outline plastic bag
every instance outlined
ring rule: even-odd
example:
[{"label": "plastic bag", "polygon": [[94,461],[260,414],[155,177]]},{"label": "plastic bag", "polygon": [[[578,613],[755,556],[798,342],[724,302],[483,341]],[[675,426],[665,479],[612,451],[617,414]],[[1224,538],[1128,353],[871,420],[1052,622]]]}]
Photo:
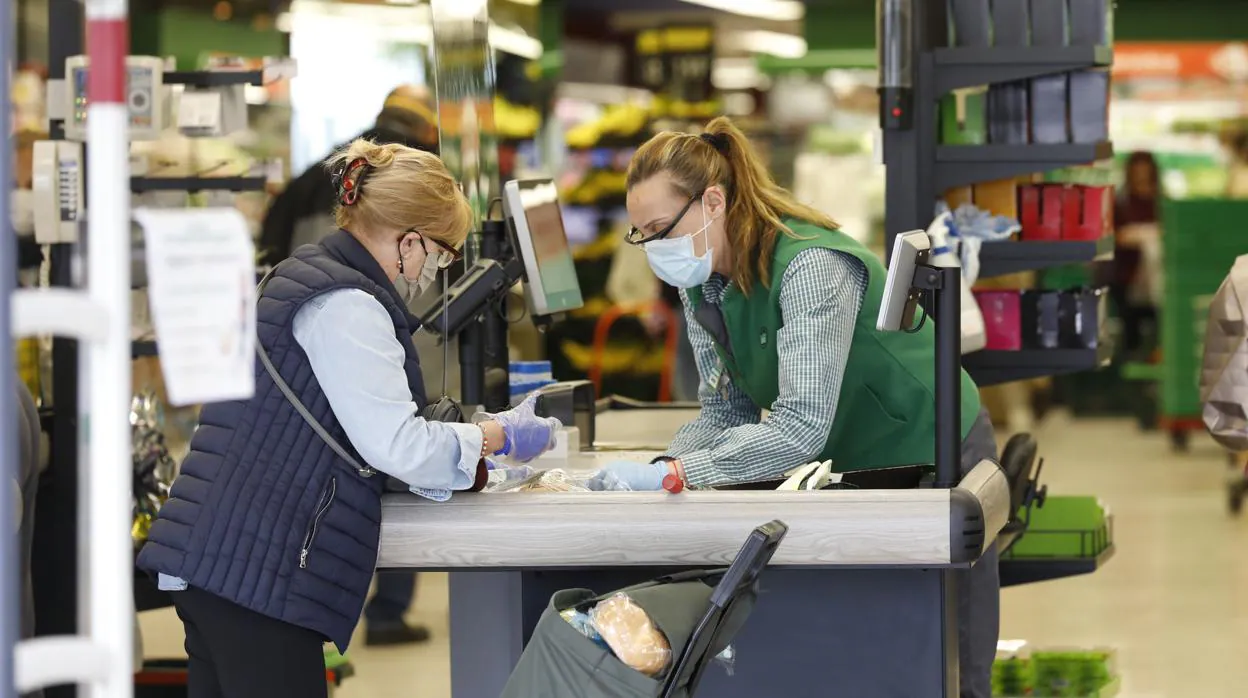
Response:
[{"label": "plastic bag", "polygon": [[604,649],[610,650],[610,648],[602,637],[595,628],[588,614],[573,608],[569,608],[560,613],[561,617],[583,635]]},{"label": "plastic bag", "polygon": [[[537,470],[527,466],[497,466],[490,469],[485,491],[494,493],[509,492],[589,492],[588,481],[597,474],[595,471],[571,472],[561,469]],[[614,479],[614,484],[607,487],[612,491],[629,491],[628,485]]]},{"label": "plastic bag", "polygon": [[970,285],[974,285],[979,273],[979,252],[984,242],[994,242],[1007,240],[1022,229],[1017,220],[983,211],[970,204],[962,204],[950,214],[946,203],[942,202],[937,205],[937,219],[948,213],[947,228],[951,248],[960,258],[964,277]]},{"label": "plastic bag", "polygon": [[669,665],[672,652],[666,637],[654,624],[647,613],[626,594],[617,593],[594,606],[589,613],[591,623],[617,658],[633,669],[652,677],[660,675]]},{"label": "plastic bag", "polygon": [[[927,231],[933,247],[932,254],[932,264],[943,267],[960,266],[962,278],[960,286],[960,349],[963,354],[977,351],[986,347],[986,331],[982,312],[971,290],[975,275],[970,273],[966,264],[960,260],[957,254],[961,241],[955,234],[954,216],[943,202],[938,207],[938,213]],[[978,247],[973,253],[976,275],[978,268]],[[966,216],[971,214],[964,210],[965,205],[958,210]]]},{"label": "plastic bag", "polygon": [[736,654],[734,646],[730,644],[714,658],[714,662],[723,668],[728,676],[733,676],[735,672],[735,658]]}]

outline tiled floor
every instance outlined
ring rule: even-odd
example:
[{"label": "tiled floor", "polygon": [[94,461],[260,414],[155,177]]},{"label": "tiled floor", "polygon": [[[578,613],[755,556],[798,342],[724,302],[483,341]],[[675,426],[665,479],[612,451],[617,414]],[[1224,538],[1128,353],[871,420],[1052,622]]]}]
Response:
[{"label": "tiled floor", "polygon": [[[1057,414],[1036,430],[1046,462],[1045,479],[1054,494],[1098,493],[1114,513],[1117,555],[1096,575],[1005,590],[1003,597],[1003,638],[1025,639],[1044,646],[1117,647],[1120,673],[1126,678],[1122,698],[1216,698],[1248,695],[1248,517],[1236,520],[1228,517],[1224,500],[1225,457],[1206,439],[1195,439],[1191,454],[1173,455],[1162,435],[1139,433],[1128,421],[1094,420],[1074,421]],[[445,575],[425,574],[421,578],[413,620],[430,624],[437,640],[422,647],[374,650],[358,645],[350,653],[358,674],[343,685],[340,698],[449,698]],[[142,617],[147,656],[175,656],[181,653],[180,625],[170,612],[153,612]]]}]

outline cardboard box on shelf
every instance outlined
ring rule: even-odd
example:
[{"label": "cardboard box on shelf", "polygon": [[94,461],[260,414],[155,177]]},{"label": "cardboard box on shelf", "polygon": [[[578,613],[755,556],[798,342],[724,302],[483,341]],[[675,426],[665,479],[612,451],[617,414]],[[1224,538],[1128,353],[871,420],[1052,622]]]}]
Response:
[{"label": "cardboard box on shelf", "polygon": [[946,191],[944,195],[944,200],[951,211],[956,211],[958,207],[964,204],[974,204],[973,188],[969,185],[965,186],[953,188]]},{"label": "cardboard box on shelf", "polygon": [[1030,93],[1031,115],[1030,122],[1032,143],[1049,144],[1067,143],[1071,139],[1068,124],[1068,77],[1065,73],[1034,78],[1030,82]]},{"label": "cardboard box on shelf", "polygon": [[1030,44],[1030,23],[1029,0],[992,0],[993,41],[995,46],[1025,46]]},{"label": "cardboard box on shelf", "polygon": [[1065,187],[1062,204],[1062,240],[1097,240],[1111,232],[1113,225],[1113,188],[1108,186],[1078,186]]},{"label": "cardboard box on shelf", "polygon": [[943,97],[940,104],[941,142],[945,145],[981,145],[987,143],[986,108],[986,88],[957,90]]},{"label": "cardboard box on shelf", "polygon": [[1018,179],[1005,179],[978,183],[973,186],[973,203],[979,209],[1015,220],[1019,219],[1018,202]]},{"label": "cardboard box on shelf", "polygon": [[990,143],[1021,145],[1029,142],[1029,86],[1027,81],[994,84],[989,88],[987,102],[988,138]]},{"label": "cardboard box on shelf", "polygon": [[1032,349],[1053,349],[1060,347],[1060,308],[1061,300],[1059,291],[1039,290],[1023,291],[1021,302],[1022,341],[1025,348]]},{"label": "cardboard box on shelf", "polygon": [[975,291],[974,294],[982,312],[984,320],[986,340],[985,350],[1004,351],[1016,351],[1022,349],[1021,314],[1021,299],[1020,292],[1015,290],[1005,291]]},{"label": "cardboard box on shelf", "polygon": [[1077,143],[1095,143],[1108,140],[1108,113],[1110,93],[1110,73],[1105,68],[1071,72],[1069,76],[1069,113],[1071,141]]},{"label": "cardboard box on shelf", "polygon": [[1029,185],[1019,187],[1019,219],[1022,230],[1020,236],[1024,241],[1053,241],[1061,239],[1063,218],[1062,213],[1064,194],[1063,187],[1055,185]]}]

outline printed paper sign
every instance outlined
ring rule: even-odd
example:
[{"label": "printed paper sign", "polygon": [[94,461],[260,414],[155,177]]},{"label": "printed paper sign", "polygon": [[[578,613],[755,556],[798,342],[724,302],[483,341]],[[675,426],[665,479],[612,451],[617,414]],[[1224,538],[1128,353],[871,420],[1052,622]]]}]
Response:
[{"label": "printed paper sign", "polygon": [[144,230],[151,313],[169,401],[174,406],[249,398],[253,394],[256,330],[256,287],[254,246],[243,214],[232,208],[206,208],[202,209],[136,209],[134,215]]}]

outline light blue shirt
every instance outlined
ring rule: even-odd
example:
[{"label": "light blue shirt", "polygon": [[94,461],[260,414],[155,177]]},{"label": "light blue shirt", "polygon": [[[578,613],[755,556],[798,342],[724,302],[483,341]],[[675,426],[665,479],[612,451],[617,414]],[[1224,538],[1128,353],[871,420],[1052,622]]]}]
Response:
[{"label": "light blue shirt", "polygon": [[[411,492],[436,501],[449,500],[452,491],[469,489],[474,483],[482,445],[482,430],[475,425],[428,422],[419,416],[404,368],[405,352],[394,331],[394,324],[385,308],[371,295],[359,289],[336,289],[309,300],[297,311],[293,323],[293,336],[306,353],[320,387],[352,446],[368,465],[409,485]],[[167,591],[186,589],[186,581],[161,574],[157,585]]]}]

